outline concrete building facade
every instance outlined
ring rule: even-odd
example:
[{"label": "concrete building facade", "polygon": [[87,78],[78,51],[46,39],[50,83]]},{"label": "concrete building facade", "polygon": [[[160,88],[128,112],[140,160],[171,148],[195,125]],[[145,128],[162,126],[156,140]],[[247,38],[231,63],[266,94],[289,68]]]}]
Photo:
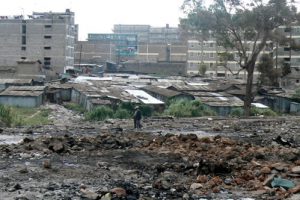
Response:
[{"label": "concrete building facade", "polygon": [[182,43],[182,39],[181,37],[179,28],[175,27],[170,27],[168,24],[164,27],[152,27],[149,25],[133,25],[127,24],[129,25],[123,24],[118,24],[114,26],[113,32],[116,34],[134,34],[138,35],[138,42],[141,43],[148,43],[153,44],[157,43],[174,44]]},{"label": "concrete building facade", "polygon": [[[225,50],[223,47],[218,45],[215,38],[210,37],[206,40],[201,41],[199,40],[187,40],[187,74],[191,75],[200,73],[202,67],[204,67],[206,70],[205,74],[209,76],[246,79],[246,71],[244,70],[238,73],[240,67],[238,63],[239,57],[238,52],[233,50]],[[271,49],[272,44],[268,42],[267,46],[260,54],[272,54],[272,47]],[[248,49],[249,54],[251,54],[251,50],[253,45],[253,41],[246,41]],[[225,52],[228,56],[226,60],[222,59],[222,54],[223,56]],[[254,77],[258,77],[259,73],[256,69],[254,72]],[[257,59],[257,64],[259,61]]]},{"label": "concrete building facade", "polygon": [[45,68],[51,69],[57,73],[63,73],[66,66],[72,66],[74,63],[74,55],[75,33],[76,33],[74,21],[74,13],[67,9],[65,12],[58,13],[46,12],[45,13],[35,12],[27,18],[23,16],[16,16],[12,17],[4,16],[0,16],[0,67],[5,67],[16,66],[16,63],[21,60],[30,60],[35,61],[39,60]]},{"label": "concrete building facade", "polygon": [[300,86],[300,55],[299,51],[300,47],[300,25],[296,24],[292,24],[291,26],[280,26],[277,30],[280,35],[284,36],[287,40],[285,41],[273,41],[273,57],[275,68],[281,68],[285,65],[289,65],[291,69],[291,73],[281,79],[281,85],[284,86]]}]

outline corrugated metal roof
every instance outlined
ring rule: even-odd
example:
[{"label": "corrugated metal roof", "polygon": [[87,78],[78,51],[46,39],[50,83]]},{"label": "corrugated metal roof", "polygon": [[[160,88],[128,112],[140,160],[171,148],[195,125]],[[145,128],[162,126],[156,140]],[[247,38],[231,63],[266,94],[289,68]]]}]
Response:
[{"label": "corrugated metal roof", "polygon": [[163,104],[165,103],[153,97],[144,91],[140,90],[126,90],[126,92],[128,92],[130,94],[134,96],[142,102],[142,103],[147,104]]},{"label": "corrugated metal roof", "polygon": [[240,99],[236,97],[226,93],[221,93],[203,92],[193,92],[195,93],[190,93],[192,94],[199,100],[205,104],[212,106],[225,107],[231,106],[232,107],[243,106],[243,101]]},{"label": "corrugated metal roof", "polygon": [[14,91],[7,90],[3,91],[1,94],[0,92],[0,96],[39,96],[43,94],[45,92],[41,91]]},{"label": "corrugated metal roof", "polygon": [[158,94],[162,96],[168,97],[172,97],[182,94],[179,92],[175,91],[159,87],[153,86],[146,86],[142,88],[143,90],[152,92]]},{"label": "corrugated metal roof", "polygon": [[171,88],[169,89],[173,88],[177,90],[178,91],[211,91],[211,87],[210,89],[209,85],[193,85],[177,84],[173,84],[173,85],[167,88],[167,89]]},{"label": "corrugated metal roof", "polygon": [[43,91],[45,90],[47,86],[11,86],[7,88],[7,90],[14,91]]},{"label": "corrugated metal roof", "polygon": [[26,84],[30,84],[32,83],[32,79],[0,79],[0,84],[4,84],[7,83],[11,84],[11,83]]}]

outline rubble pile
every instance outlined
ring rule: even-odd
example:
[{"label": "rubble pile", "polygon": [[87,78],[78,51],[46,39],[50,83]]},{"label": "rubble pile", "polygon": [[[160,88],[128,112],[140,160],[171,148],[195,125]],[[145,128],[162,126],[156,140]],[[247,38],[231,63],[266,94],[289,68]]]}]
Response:
[{"label": "rubble pile", "polygon": [[[30,199],[34,196],[38,199],[98,199],[106,200],[115,199],[189,199],[214,198],[257,197],[267,199],[284,199],[300,192],[300,150],[289,146],[279,145],[259,145],[218,135],[211,137],[204,137],[200,138],[195,134],[153,134],[146,131],[136,131],[110,128],[106,130],[98,130],[97,134],[82,134],[72,135],[68,134],[51,136],[47,135],[34,138],[29,136],[24,138],[22,143],[11,145],[0,145],[1,158],[0,169],[0,183],[2,195],[13,196],[17,198]],[[86,129],[77,129],[78,132]]]}]

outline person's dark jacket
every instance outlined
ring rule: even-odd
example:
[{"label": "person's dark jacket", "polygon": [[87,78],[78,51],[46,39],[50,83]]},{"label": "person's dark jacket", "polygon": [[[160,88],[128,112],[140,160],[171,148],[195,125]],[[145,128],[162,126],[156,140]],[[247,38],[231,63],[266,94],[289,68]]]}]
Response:
[{"label": "person's dark jacket", "polygon": [[139,109],[135,111],[134,115],[134,119],[137,120],[141,120],[142,116],[142,114],[140,110]]}]

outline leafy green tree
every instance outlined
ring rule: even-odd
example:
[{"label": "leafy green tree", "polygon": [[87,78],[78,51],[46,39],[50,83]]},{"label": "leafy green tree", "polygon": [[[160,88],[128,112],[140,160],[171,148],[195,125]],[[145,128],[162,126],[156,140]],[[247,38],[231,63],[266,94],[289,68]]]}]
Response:
[{"label": "leafy green tree", "polygon": [[[297,12],[295,7],[292,3],[285,0],[270,0],[266,2],[262,0],[250,0],[246,1],[242,0],[214,0],[212,5],[206,8],[201,0],[185,0],[182,7],[186,14],[185,18],[181,19],[181,24],[182,28],[192,33],[196,32],[203,35],[211,34],[216,39],[218,44],[226,49],[232,50],[238,52],[238,57],[237,61],[240,67],[240,70],[246,70],[247,74],[246,92],[245,96],[244,105],[245,115],[250,116],[251,103],[254,97],[252,93],[253,81],[253,74],[256,62],[260,54],[265,47],[268,41],[271,40],[274,34],[274,30],[281,25],[286,25],[295,20]],[[250,43],[245,41],[253,41]]]},{"label": "leafy green tree", "polygon": [[260,61],[258,65],[257,66],[257,70],[261,73],[259,77],[260,81],[262,85],[266,85],[277,86],[278,84],[278,78],[281,76],[282,70],[278,68],[279,69],[274,68],[274,65],[272,57],[269,55],[265,54],[260,57]]},{"label": "leafy green tree", "polygon": [[207,65],[203,63],[202,62],[199,66],[199,74],[203,76],[204,76],[207,70]]}]

